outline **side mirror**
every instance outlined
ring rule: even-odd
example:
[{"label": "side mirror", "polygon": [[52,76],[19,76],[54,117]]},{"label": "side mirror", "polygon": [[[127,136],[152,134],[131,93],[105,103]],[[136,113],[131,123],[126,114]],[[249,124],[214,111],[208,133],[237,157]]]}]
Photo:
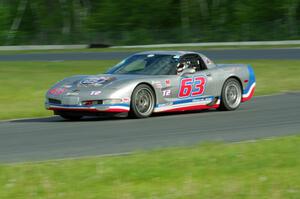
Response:
[{"label": "side mirror", "polygon": [[187,68],[185,69],[184,69],[180,75],[181,76],[190,75],[188,74],[193,74],[197,71],[193,68]]}]

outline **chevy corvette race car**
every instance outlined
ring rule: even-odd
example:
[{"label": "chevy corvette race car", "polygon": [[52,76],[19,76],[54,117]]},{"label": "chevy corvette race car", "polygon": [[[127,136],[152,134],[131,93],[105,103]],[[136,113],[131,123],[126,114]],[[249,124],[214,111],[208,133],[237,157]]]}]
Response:
[{"label": "chevy corvette race car", "polygon": [[139,118],[149,117],[153,112],[170,112],[205,109],[234,110],[238,108],[241,102],[248,101],[253,96],[255,88],[255,76],[252,67],[248,65],[238,64],[216,64],[204,55],[196,52],[178,51],[150,51],[135,54],[125,59],[110,69],[105,74],[93,75],[80,75],[67,78],[57,83],[47,92],[45,105],[48,110],[54,111],[54,114],[59,115],[66,119],[77,120],[84,116],[97,115],[103,115],[106,113],[124,114]]}]

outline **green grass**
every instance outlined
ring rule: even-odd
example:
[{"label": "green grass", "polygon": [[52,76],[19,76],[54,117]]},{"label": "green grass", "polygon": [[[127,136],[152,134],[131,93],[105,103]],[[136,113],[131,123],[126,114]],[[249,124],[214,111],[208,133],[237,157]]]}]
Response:
[{"label": "green grass", "polygon": [[29,117],[47,116],[52,114],[50,112],[44,110],[44,97],[47,89],[58,81],[63,79],[69,76],[81,74],[98,74],[104,72],[104,70],[117,62],[118,61],[69,61],[67,62],[0,62],[0,115],[0,119],[20,118]]},{"label": "green grass", "polygon": [[[5,119],[31,117],[48,116],[52,114],[51,112],[44,109],[44,97],[45,93],[50,86],[62,79],[69,76],[79,74],[98,74],[103,72],[108,68],[118,62],[117,60],[113,60],[109,61],[74,61],[52,62],[0,62],[0,119]],[[222,63],[249,63],[254,67],[257,78],[257,86],[256,95],[268,94],[289,91],[296,91],[300,90],[300,60],[234,60],[232,61],[225,61]]]},{"label": "green grass", "polygon": [[295,91],[300,91],[300,60],[238,60],[232,61],[223,61],[223,63],[246,63],[251,65],[254,69],[256,77],[256,91],[255,95],[262,95],[278,93],[282,92]]},{"label": "green grass", "polygon": [[0,198],[20,198],[24,199],[47,198],[79,198],[138,198],[153,198],[168,199],[185,198],[189,199],[198,198],[234,199],[238,198],[245,199],[249,198],[274,199],[280,198],[285,199],[300,198],[300,136],[291,136],[293,137],[278,138],[271,140],[262,140],[254,142],[229,144],[219,143],[204,144],[187,148],[175,148],[144,152],[140,152],[126,156],[85,158],[74,160],[48,161],[48,162],[0,165]]}]

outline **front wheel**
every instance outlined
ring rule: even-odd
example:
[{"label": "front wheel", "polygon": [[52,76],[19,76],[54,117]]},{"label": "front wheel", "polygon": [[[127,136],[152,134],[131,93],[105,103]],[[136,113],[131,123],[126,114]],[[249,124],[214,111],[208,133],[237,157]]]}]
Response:
[{"label": "front wheel", "polygon": [[155,99],[154,92],[151,87],[145,84],[140,84],[142,85],[138,85],[134,90],[132,94],[131,101],[131,110],[130,115],[136,118],[144,118],[149,117],[152,113],[154,109],[155,103]]},{"label": "front wheel", "polygon": [[238,80],[234,79],[235,78],[231,78],[227,80],[226,80],[223,86],[222,91],[221,98],[221,102],[219,110],[230,111],[237,109],[240,105],[242,97],[242,90],[241,85]]}]

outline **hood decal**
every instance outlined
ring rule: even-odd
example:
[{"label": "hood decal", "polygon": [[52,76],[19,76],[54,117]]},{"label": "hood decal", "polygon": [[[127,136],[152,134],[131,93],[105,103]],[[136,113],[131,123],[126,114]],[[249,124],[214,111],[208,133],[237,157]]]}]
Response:
[{"label": "hood decal", "polygon": [[57,87],[59,88],[54,88],[50,90],[49,91],[50,94],[53,95],[57,95],[55,96],[63,94],[66,90],[67,89],[63,88]]},{"label": "hood decal", "polygon": [[107,77],[103,76],[105,77],[89,77],[80,81],[80,85],[87,86],[101,86],[105,84],[107,84],[117,79],[114,77]]}]

